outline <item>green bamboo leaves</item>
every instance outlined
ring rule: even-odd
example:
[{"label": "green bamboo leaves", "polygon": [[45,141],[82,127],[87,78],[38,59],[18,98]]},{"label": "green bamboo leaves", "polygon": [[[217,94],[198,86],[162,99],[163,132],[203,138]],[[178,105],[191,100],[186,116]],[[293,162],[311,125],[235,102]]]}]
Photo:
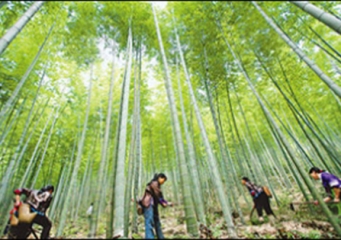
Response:
[{"label": "green bamboo leaves", "polygon": [[32,4],[32,5],[27,11],[16,23],[16,24],[11,27],[7,32],[0,40],[0,55],[4,52],[7,47],[14,39],[31,19],[37,11],[41,8],[44,3],[44,1],[37,1]]},{"label": "green bamboo leaves", "polygon": [[260,8],[256,2],[252,1],[252,3],[264,18],[267,22],[281,37],[297,54],[320,78],[337,96],[341,97],[341,87],[338,85],[329,77],[311,60],[306,56],[302,50],[300,50],[296,44],[281,30],[278,27],[273,21],[273,20],[269,18],[265,12]]},{"label": "green bamboo leaves", "polygon": [[341,20],[332,15],[332,14],[325,12],[307,1],[291,1],[293,4],[300,8],[304,11],[311,15],[318,20],[322,22],[335,31],[340,34],[341,34]]}]

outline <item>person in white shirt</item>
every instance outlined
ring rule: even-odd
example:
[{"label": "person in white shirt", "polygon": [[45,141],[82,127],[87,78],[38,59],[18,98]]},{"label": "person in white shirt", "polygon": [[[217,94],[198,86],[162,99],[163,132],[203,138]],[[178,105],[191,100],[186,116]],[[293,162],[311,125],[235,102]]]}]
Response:
[{"label": "person in white shirt", "polygon": [[88,217],[89,225],[89,229],[91,229],[92,219],[93,207],[93,203],[91,203],[86,213],[87,217]]},{"label": "person in white shirt", "polygon": [[93,204],[92,202],[86,213],[88,217],[91,217],[93,210]]}]

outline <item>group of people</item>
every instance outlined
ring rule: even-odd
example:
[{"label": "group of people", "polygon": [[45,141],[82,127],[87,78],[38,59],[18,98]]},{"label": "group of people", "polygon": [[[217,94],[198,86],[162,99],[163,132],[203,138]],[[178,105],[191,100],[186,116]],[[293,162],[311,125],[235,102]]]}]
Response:
[{"label": "group of people", "polygon": [[[147,184],[143,197],[138,202],[141,208],[145,221],[145,239],[155,239],[153,228],[155,228],[157,239],[163,239],[164,237],[162,231],[158,208],[159,203],[163,207],[172,206],[173,204],[164,199],[161,189],[161,185],[163,185],[167,179],[166,175],[162,173],[154,175],[153,179]],[[35,223],[42,226],[43,228],[41,235],[41,239],[48,239],[52,224],[46,215],[46,211],[51,203],[54,188],[51,184],[39,190],[33,190],[25,188],[21,188],[14,190],[15,197],[14,206],[10,213],[10,218],[7,225],[9,226],[11,222],[11,218],[18,217],[19,208],[23,205],[20,199],[20,195],[25,194],[27,199],[23,202],[29,205],[31,213],[36,213],[36,215],[33,219],[32,224]],[[271,208],[269,197],[264,187],[259,186],[250,181],[247,177],[243,177],[241,181],[243,185],[245,185],[253,199],[254,204],[253,208],[257,210],[259,222],[263,222],[263,209],[265,211],[271,221],[277,219]],[[341,179],[330,173],[314,167],[310,169],[309,173],[312,178],[316,180],[321,180],[322,184],[326,191],[327,195],[323,202],[328,202],[332,200],[337,203],[340,202],[341,192]],[[88,217],[92,212],[93,202],[87,212]],[[8,233],[8,227],[6,228],[4,234]],[[316,206],[319,201],[315,201]]]},{"label": "group of people", "polygon": [[[315,180],[320,180],[327,194],[327,198],[324,198],[324,202],[329,202],[333,199],[333,202],[338,203],[340,202],[341,192],[341,179],[330,173],[320,169],[316,167],[312,167],[309,171],[309,175]],[[272,210],[270,206],[269,196],[265,193],[264,188],[256,185],[250,181],[247,177],[242,177],[242,184],[246,186],[250,193],[253,198],[254,203],[254,207],[257,211],[260,223],[264,221],[262,214],[263,208],[271,221],[274,221],[275,215]],[[319,203],[316,199],[313,204],[318,205]],[[333,198],[334,194],[334,200]]]},{"label": "group of people", "polygon": [[[160,187],[168,178],[162,173],[160,174],[155,174],[154,178],[148,183],[143,198],[138,202],[142,207],[145,220],[145,239],[154,239],[153,225],[154,226],[158,239],[164,239],[162,232],[158,209],[159,204],[164,207],[173,205],[163,198],[163,195]],[[263,215],[263,211],[264,209],[271,222],[275,222],[276,217],[270,205],[270,197],[264,187],[256,185],[246,177],[242,177],[241,182],[248,190],[254,202],[253,208],[257,210],[258,218],[260,222],[264,222]],[[324,198],[324,202],[330,202],[332,199],[336,203],[340,202],[341,192],[341,181],[339,178],[332,174],[313,166],[309,171],[309,175],[316,180],[321,180],[322,184],[328,196]],[[317,200],[313,202],[318,206],[318,202]]]}]

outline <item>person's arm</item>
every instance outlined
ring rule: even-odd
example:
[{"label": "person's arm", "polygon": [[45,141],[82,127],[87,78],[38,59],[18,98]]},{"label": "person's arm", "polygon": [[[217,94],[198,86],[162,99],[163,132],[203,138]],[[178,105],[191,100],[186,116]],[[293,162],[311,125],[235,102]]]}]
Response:
[{"label": "person's arm", "polygon": [[331,188],[330,187],[328,182],[326,178],[321,175],[323,187],[324,187],[327,194],[327,196],[328,197],[324,198],[324,202],[329,202],[332,198]]},{"label": "person's arm", "polygon": [[45,209],[46,212],[49,207],[53,198],[54,197],[50,195],[48,199],[47,198],[46,209],[46,211]]},{"label": "person's arm", "polygon": [[14,194],[19,195],[26,194],[24,195],[28,196],[30,195],[32,191],[31,189],[23,188],[19,188],[14,190]]},{"label": "person's arm", "polygon": [[[323,174],[321,174],[321,176],[322,184],[324,188],[326,193],[327,193],[327,197],[322,200],[326,203],[330,201],[332,199],[331,188],[330,188],[327,176],[326,176]],[[314,204],[316,205],[320,205],[319,204],[318,200],[314,200]]]},{"label": "person's arm", "polygon": [[160,197],[159,201],[162,206],[165,207],[169,205],[171,206],[172,204],[171,203],[166,201],[165,199],[161,198]]},{"label": "person's arm", "polygon": [[160,196],[159,200],[162,206],[164,206],[164,207],[168,205],[168,201],[167,201],[164,199],[162,191],[160,189]]},{"label": "person's arm", "polygon": [[328,186],[325,187],[325,188],[327,195],[327,196],[328,197],[324,198],[324,202],[329,202],[332,198],[331,188]]},{"label": "person's arm", "polygon": [[164,199],[162,191],[160,193],[160,197],[159,201],[163,207],[169,206],[173,206],[173,203],[169,202]]}]

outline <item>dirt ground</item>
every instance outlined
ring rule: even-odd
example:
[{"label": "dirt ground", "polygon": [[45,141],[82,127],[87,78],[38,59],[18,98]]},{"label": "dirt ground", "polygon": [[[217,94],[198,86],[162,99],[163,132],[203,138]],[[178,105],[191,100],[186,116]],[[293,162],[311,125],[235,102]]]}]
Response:
[{"label": "dirt ground", "polygon": [[[245,205],[242,210],[243,214],[243,219],[245,224],[243,224],[240,217],[234,218],[235,226],[238,238],[245,239],[335,239],[339,239],[330,223],[327,222],[318,206],[313,206],[313,215],[308,210],[308,206],[295,207],[295,211],[291,211],[287,203],[281,203],[288,206],[279,208],[272,203],[274,212],[277,216],[277,221],[270,223],[266,216],[264,223],[259,223],[257,219],[256,213],[254,213],[251,221],[249,217],[250,209]],[[228,239],[229,237],[227,230],[227,226],[221,211],[217,209],[212,209],[208,214],[210,224],[198,226],[200,232],[200,236],[190,236],[186,234],[186,229],[183,209],[179,206],[175,206],[171,208],[160,209],[160,215],[162,227],[165,238],[172,239],[184,239],[188,238],[205,239]],[[56,239],[84,239],[88,238],[89,230],[88,222],[86,218],[81,218],[75,223],[69,223],[64,230],[64,236]],[[144,221],[143,216],[138,216],[138,233],[129,236],[130,239],[144,239]],[[100,223],[96,238],[101,239],[105,239],[105,223]],[[55,234],[56,226],[53,226],[51,233],[52,238]]]}]

